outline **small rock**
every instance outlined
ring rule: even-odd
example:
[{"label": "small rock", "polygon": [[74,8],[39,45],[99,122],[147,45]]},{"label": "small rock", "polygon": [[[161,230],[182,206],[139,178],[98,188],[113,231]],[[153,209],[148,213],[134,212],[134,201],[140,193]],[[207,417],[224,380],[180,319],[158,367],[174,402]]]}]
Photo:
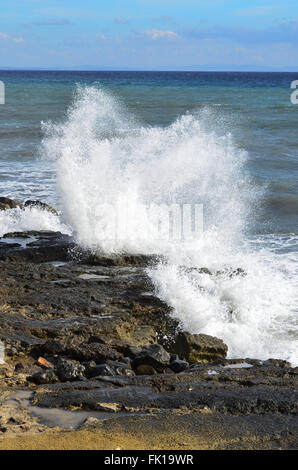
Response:
[{"label": "small rock", "polygon": [[85,371],[85,367],[82,365],[69,360],[63,359],[59,359],[58,363],[56,367],[56,372],[60,380],[60,381],[64,382],[71,381],[75,381],[77,380],[83,376]]},{"label": "small rock", "polygon": [[181,360],[177,359],[179,360],[175,360],[170,363],[169,368],[176,373],[178,373],[184,371],[189,365],[189,363],[185,361]]},{"label": "small rock", "polygon": [[39,354],[58,355],[63,354],[65,351],[65,347],[59,342],[55,340],[49,340],[45,342],[45,343],[38,347],[38,350]]},{"label": "small rock", "polygon": [[54,365],[50,362],[45,359],[46,358],[40,357],[39,357],[36,362],[36,364],[40,366],[41,367],[48,369],[53,369],[54,367]]},{"label": "small rock", "polygon": [[97,410],[109,412],[116,412],[121,411],[122,407],[122,405],[118,403],[97,403],[96,408]]},{"label": "small rock", "polygon": [[88,374],[90,378],[93,378],[99,376],[115,376],[116,374],[112,368],[109,365],[105,364],[99,364],[101,365],[96,365],[96,366],[88,371]]},{"label": "small rock", "polygon": [[225,358],[227,354],[228,348],[221,339],[203,334],[193,334],[186,332],[181,332],[177,335],[173,349],[180,357],[186,359],[188,362],[193,363],[201,362],[206,363],[214,361],[220,358]]},{"label": "small rock", "polygon": [[47,384],[52,384],[58,382],[58,379],[54,371],[55,370],[50,369],[48,370],[39,372],[35,374],[29,378],[30,380],[31,381],[38,385]]},{"label": "small rock", "polygon": [[162,372],[165,367],[169,364],[170,360],[170,355],[161,345],[157,344],[153,344],[146,347],[137,355],[133,361],[133,368],[135,369],[141,365],[148,365],[153,367],[157,371]]}]

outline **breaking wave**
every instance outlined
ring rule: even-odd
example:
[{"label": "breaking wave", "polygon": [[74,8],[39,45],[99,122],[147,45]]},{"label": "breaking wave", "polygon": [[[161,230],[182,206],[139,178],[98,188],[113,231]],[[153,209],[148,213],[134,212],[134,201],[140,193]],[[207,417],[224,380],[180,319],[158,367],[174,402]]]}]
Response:
[{"label": "breaking wave", "polygon": [[[173,307],[173,315],[190,331],[218,336],[228,344],[230,357],[283,358],[297,364],[297,293],[295,264],[291,252],[283,254],[273,245],[284,243],[273,236],[269,246],[265,238],[257,241],[252,236],[260,191],[250,180],[246,167],[247,153],[236,146],[217,110],[205,109],[197,113],[183,115],[167,127],[149,127],[137,121],[115,97],[96,87],[79,88],[65,121],[61,124],[44,123],[43,150],[47,157],[56,161],[58,186],[65,221],[70,225],[77,240],[82,246],[109,252],[161,253],[166,259],[149,272],[159,296]],[[144,207],[151,204],[202,204],[204,212],[204,230],[200,237],[192,240],[172,241],[149,236],[144,221]],[[125,209],[128,225],[133,228],[126,237],[111,237],[109,220],[113,217],[111,208],[120,202]],[[209,270],[200,271],[203,266]]]}]

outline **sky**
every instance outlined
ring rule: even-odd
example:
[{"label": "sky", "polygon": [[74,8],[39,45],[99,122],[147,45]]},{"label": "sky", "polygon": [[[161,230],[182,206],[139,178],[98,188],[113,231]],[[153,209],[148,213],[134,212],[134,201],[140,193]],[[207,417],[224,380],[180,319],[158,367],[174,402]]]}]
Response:
[{"label": "sky", "polygon": [[265,1],[245,0],[55,0],[0,0],[0,67],[37,68],[99,68],[149,70],[260,70],[264,69],[285,70],[298,69],[298,0],[269,0]]}]

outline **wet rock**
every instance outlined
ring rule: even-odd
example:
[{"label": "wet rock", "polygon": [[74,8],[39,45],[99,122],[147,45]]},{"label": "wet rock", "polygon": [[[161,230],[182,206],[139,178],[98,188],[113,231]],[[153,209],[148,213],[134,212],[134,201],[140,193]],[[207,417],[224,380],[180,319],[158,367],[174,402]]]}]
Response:
[{"label": "wet rock", "polygon": [[186,332],[180,332],[177,336],[173,349],[180,357],[186,359],[189,363],[206,362],[211,362],[217,359],[226,357],[228,348],[221,339],[203,334],[193,334]]},{"label": "wet rock", "polygon": [[200,274],[206,274],[211,276],[212,274],[212,273],[208,268],[204,267],[201,268],[193,267],[188,268],[184,266],[180,266],[179,269],[179,271],[187,274],[193,274],[191,273]]},{"label": "wet rock", "polygon": [[171,361],[169,367],[173,372],[178,373],[184,371],[189,365],[189,363],[185,361],[177,359],[178,360]]},{"label": "wet rock", "polygon": [[58,378],[54,371],[55,370],[50,369],[48,370],[39,372],[28,378],[29,381],[35,383],[36,385],[51,384],[58,382]]},{"label": "wet rock", "polygon": [[8,233],[3,236],[3,238],[23,238],[25,239],[34,236],[38,238],[38,240],[28,244],[22,250],[18,247],[14,248],[11,247],[6,249],[2,246],[0,253],[0,260],[7,262],[19,262],[42,263],[54,261],[69,261],[71,251],[75,246],[70,237],[66,235],[63,235],[59,232],[33,232],[18,232]]},{"label": "wet rock", "polygon": [[153,367],[157,371],[162,371],[169,364],[170,360],[170,355],[161,345],[157,344],[152,344],[142,349],[142,351],[137,355],[133,361],[133,368],[136,369],[141,365],[148,365]]},{"label": "wet rock", "polygon": [[247,273],[241,268],[233,268],[231,267],[221,271],[217,271],[216,274],[218,276],[222,276],[222,275],[230,277],[241,276],[243,277],[247,275]]},{"label": "wet rock", "polygon": [[58,212],[51,206],[47,204],[37,200],[28,200],[24,203],[24,207],[38,207],[38,208],[52,213],[56,215],[58,215]]},{"label": "wet rock", "polygon": [[[199,382],[196,386],[188,383],[184,384],[184,389],[180,390],[173,388],[169,390],[163,387],[160,393],[149,385],[129,385],[119,388],[108,388],[61,390],[61,392],[45,390],[37,391],[34,396],[33,403],[39,406],[69,408],[78,406],[82,408],[93,409],[98,409],[98,403],[118,403],[121,408],[128,407],[149,410],[153,408],[165,410],[186,408],[190,410],[207,408],[221,413],[233,415],[247,415],[253,413],[261,414],[266,413],[280,413],[284,414],[297,413],[297,392],[287,388],[279,390],[264,386],[255,386],[247,388],[237,387],[233,388],[221,387],[215,384],[213,389]],[[178,377],[175,373],[160,376],[165,380],[173,380]],[[133,380],[143,377],[119,377],[119,379]],[[117,377],[103,377],[99,380],[108,380],[115,381]],[[150,381],[159,376],[153,376]]]},{"label": "wet rock", "polygon": [[4,210],[17,208],[21,208],[22,206],[23,205],[19,202],[6,197],[0,197],[0,210]]},{"label": "wet rock", "polygon": [[85,371],[85,367],[82,365],[69,360],[63,359],[59,359],[58,363],[55,369],[58,377],[59,377],[60,381],[64,382],[71,381],[75,381],[79,379],[84,376]]},{"label": "wet rock", "polygon": [[56,239],[62,235],[63,234],[59,231],[43,230],[35,231],[37,230],[32,230],[28,231],[18,231],[5,233],[2,238],[18,238],[27,239],[33,237],[44,240],[47,239]]},{"label": "wet rock", "polygon": [[104,256],[101,254],[92,253],[88,257],[84,257],[81,263],[86,265],[101,266],[124,266],[131,265],[135,266],[137,265],[141,266],[145,266],[153,264],[157,262],[162,258],[156,255],[120,255]]},{"label": "wet rock", "polygon": [[17,243],[10,243],[0,242],[0,249],[5,250],[10,249],[17,248],[21,247],[21,244]]}]

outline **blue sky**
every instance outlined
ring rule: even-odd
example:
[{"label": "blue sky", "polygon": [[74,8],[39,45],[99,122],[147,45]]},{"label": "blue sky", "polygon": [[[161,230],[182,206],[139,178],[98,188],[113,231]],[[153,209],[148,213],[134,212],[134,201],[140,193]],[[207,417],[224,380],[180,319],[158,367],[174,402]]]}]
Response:
[{"label": "blue sky", "polygon": [[298,67],[298,0],[239,1],[229,0],[49,0],[1,0],[0,29],[0,67],[82,67],[86,66],[137,69],[199,69],[205,66],[217,69],[226,69],[227,65],[240,70],[249,67],[253,69],[293,67]]}]

